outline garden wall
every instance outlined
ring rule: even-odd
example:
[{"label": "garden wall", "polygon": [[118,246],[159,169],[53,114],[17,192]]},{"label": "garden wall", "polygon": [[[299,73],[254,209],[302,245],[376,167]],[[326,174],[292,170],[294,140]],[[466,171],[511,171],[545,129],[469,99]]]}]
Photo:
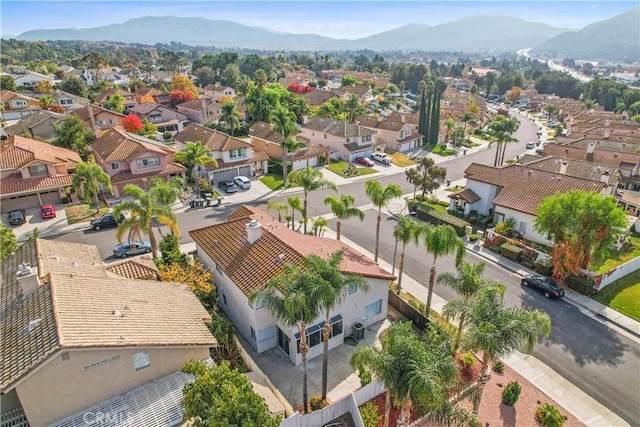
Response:
[{"label": "garden wall", "polygon": [[429,322],[428,318],[414,307],[391,290],[389,292],[388,303],[395,309],[412,322],[414,326],[423,331],[426,329]]},{"label": "garden wall", "polygon": [[637,257],[629,261],[602,275],[599,284],[595,290],[598,292],[608,285],[625,276],[634,272],[640,268],[640,257]]}]

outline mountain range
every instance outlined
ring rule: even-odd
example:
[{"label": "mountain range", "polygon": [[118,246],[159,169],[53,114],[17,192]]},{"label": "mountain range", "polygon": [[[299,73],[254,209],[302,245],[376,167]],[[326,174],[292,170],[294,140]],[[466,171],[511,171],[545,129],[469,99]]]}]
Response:
[{"label": "mountain range", "polygon": [[222,48],[235,48],[277,50],[319,51],[368,49],[376,51],[402,50],[409,51],[441,51],[486,52],[515,51],[522,48],[538,47],[535,51],[539,53],[554,53],[576,57],[573,53],[579,51],[592,56],[588,59],[620,59],[640,50],[640,43],[638,27],[639,6],[625,13],[608,20],[592,24],[578,31],[571,31],[546,24],[527,21],[516,17],[501,15],[477,15],[434,26],[413,23],[391,30],[354,40],[338,39],[312,34],[293,34],[227,21],[202,18],[160,17],[144,17],[131,19],[123,23],[83,29],[30,30],[21,34],[16,39],[31,41],[40,40],[70,40],[107,41],[149,44],[177,42],[192,45],[207,45]]}]

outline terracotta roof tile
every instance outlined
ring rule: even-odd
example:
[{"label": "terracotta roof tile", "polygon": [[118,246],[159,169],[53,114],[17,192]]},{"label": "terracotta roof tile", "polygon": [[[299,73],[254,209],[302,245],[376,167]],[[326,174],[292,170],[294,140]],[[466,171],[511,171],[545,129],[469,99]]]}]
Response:
[{"label": "terracotta roof tile", "polygon": [[538,157],[536,160],[526,163],[527,167],[558,173],[560,173],[561,165],[563,161],[567,163],[566,175],[596,181],[600,181],[604,172],[608,170],[609,174],[608,184],[619,179],[619,168],[587,161],[575,159],[564,159],[557,157],[546,156],[544,157]]},{"label": "terracotta roof tile", "polygon": [[77,163],[82,161],[78,153],[64,148],[58,147],[48,143],[15,135],[2,142],[0,154],[0,169],[18,169],[26,165],[34,160],[52,164],[67,164],[67,169],[73,169]]},{"label": "terracotta roof tile", "polygon": [[348,123],[331,119],[317,117],[312,118],[305,124],[301,127],[307,129],[345,137],[375,135],[377,132],[356,125],[352,123]]},{"label": "terracotta roof tile", "polygon": [[106,267],[107,271],[122,277],[133,279],[156,280],[157,278],[158,269],[154,265],[152,266],[147,263],[143,263],[138,260],[126,260],[122,262],[112,263]]},{"label": "terracotta roof tile", "polygon": [[90,121],[90,108],[94,116],[96,116],[101,113],[107,113],[116,117],[122,120],[125,116],[116,112],[99,107],[99,106],[90,105],[78,109],[71,112],[72,115],[76,115],[78,117],[84,122]]},{"label": "terracotta roof tile", "polygon": [[174,137],[175,140],[184,143],[189,141],[194,142],[199,142],[207,147],[213,152],[220,151],[228,151],[232,149],[245,148],[253,147],[250,143],[241,140],[224,133],[198,125],[194,123],[190,123],[183,130]]},{"label": "terracotta roof tile", "polygon": [[448,196],[450,198],[460,199],[467,203],[472,204],[482,199],[474,192],[470,188],[465,188],[461,190],[453,193]]},{"label": "terracotta roof tile", "polygon": [[[592,161],[596,163],[604,164],[618,167],[621,162],[637,163],[640,162],[640,153],[621,152],[612,150],[607,150],[599,148],[595,148]],[[564,157],[582,160],[588,160],[586,148],[567,146],[565,145],[549,144],[544,147],[544,154],[549,156]]]},{"label": "terracotta roof tile", "polygon": [[269,160],[269,155],[265,152],[254,152],[252,158],[241,161],[233,162],[225,162],[220,159],[217,159],[217,168],[213,162],[208,163],[204,165],[207,171],[220,171],[234,168],[255,163],[261,161]]},{"label": "terracotta roof tile", "polygon": [[140,174],[132,174],[131,170],[124,170],[119,172],[115,175],[111,177],[112,183],[123,183],[129,181],[138,180],[146,178],[159,177],[165,177],[168,175],[177,174],[181,174],[186,171],[186,168],[180,164],[174,162],[170,162],[162,171],[154,171],[146,173]]},{"label": "terracotta roof tile", "polygon": [[264,140],[271,141],[278,143],[281,143],[282,139],[281,133],[275,131],[272,124],[260,121],[251,126],[249,130],[249,134],[250,136],[259,138]]},{"label": "terracotta roof tile", "polygon": [[1,180],[0,181],[0,192],[4,197],[10,194],[36,191],[40,191],[57,189],[69,186],[72,184],[73,175],[65,175],[49,176],[35,177],[24,179],[20,173],[16,173],[8,176]]},{"label": "terracotta roof tile", "polygon": [[91,147],[100,157],[104,162],[125,161],[131,161],[138,156],[146,152],[151,152],[166,155],[174,152],[168,147],[163,147],[156,144],[146,138],[135,135],[116,129],[109,129],[98,138],[91,143]]}]

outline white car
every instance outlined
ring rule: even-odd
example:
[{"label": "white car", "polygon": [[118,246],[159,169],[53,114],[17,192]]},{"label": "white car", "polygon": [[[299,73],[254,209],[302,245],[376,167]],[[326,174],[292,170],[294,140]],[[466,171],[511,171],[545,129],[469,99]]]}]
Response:
[{"label": "white car", "polygon": [[245,190],[251,188],[251,181],[245,176],[236,176],[233,180],[236,185],[240,188]]},{"label": "white car", "polygon": [[381,163],[386,164],[391,164],[392,160],[386,153],[376,152],[374,152],[371,156],[372,159]]}]

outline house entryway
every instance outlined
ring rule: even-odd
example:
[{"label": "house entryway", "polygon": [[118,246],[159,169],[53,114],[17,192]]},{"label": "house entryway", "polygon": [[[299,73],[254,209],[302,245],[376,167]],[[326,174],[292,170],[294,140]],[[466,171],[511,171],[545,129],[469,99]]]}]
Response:
[{"label": "house entryway", "polygon": [[278,347],[288,356],[290,355],[289,348],[289,338],[278,326],[277,331],[277,335]]}]

